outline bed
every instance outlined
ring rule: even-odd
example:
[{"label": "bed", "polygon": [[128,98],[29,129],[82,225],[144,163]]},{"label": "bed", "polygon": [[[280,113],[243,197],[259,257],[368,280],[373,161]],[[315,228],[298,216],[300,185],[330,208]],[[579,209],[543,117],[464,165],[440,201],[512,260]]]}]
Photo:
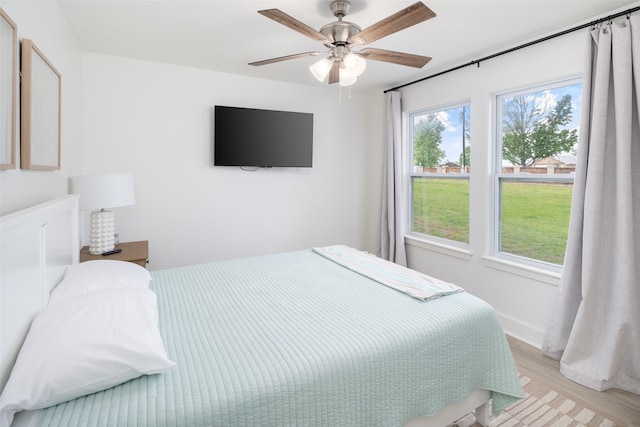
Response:
[{"label": "bed", "polygon": [[[511,354],[494,310],[485,302],[463,291],[424,301],[382,284],[311,249],[300,251],[210,263],[150,272],[149,288],[157,302],[156,326],[167,361],[161,368],[99,391],[41,409],[18,412],[12,425],[47,426],[177,426],[446,426],[474,410],[479,423],[487,426],[490,409],[496,413],[523,396]],[[69,196],[2,218],[2,261],[0,360],[3,387],[24,340],[23,353],[31,341],[25,339],[30,323],[35,334],[38,319],[61,303],[56,299],[70,270],[78,265],[77,197]],[[121,297],[130,292],[119,304],[131,304],[132,289],[108,291]],[[15,260],[23,258],[22,250],[33,262],[17,266]]]}]

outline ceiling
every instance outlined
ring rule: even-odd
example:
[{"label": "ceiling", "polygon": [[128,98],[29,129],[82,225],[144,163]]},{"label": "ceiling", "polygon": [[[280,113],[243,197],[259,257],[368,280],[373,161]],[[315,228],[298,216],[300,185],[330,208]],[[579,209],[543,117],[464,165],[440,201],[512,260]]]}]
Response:
[{"label": "ceiling", "polygon": [[[307,69],[319,57],[307,57],[258,67],[246,65],[250,62],[309,51],[325,50],[322,45],[257,13],[261,9],[277,8],[315,29],[336,20],[329,8],[329,0],[57,0],[83,50],[88,51],[309,85],[326,85],[315,80]],[[390,88],[481,57],[524,42],[638,5],[638,1],[618,0],[422,0],[438,16],[434,18],[374,42],[367,46],[433,57],[424,68],[418,69],[376,61],[368,61],[367,69],[352,89],[357,91]],[[352,0],[351,10],[345,20],[356,23],[363,29],[411,4],[416,0]]]}]

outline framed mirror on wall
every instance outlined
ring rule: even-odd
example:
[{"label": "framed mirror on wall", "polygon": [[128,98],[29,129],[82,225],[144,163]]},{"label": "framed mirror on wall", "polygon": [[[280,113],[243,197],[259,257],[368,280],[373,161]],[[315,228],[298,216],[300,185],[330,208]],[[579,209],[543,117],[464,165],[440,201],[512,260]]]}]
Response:
[{"label": "framed mirror on wall", "polygon": [[55,170],[60,169],[61,115],[61,75],[38,48],[28,39],[22,39],[21,129],[21,169]]},{"label": "framed mirror on wall", "polygon": [[16,114],[18,46],[17,37],[17,26],[4,11],[1,7],[0,10],[0,169],[12,169],[16,167]]}]

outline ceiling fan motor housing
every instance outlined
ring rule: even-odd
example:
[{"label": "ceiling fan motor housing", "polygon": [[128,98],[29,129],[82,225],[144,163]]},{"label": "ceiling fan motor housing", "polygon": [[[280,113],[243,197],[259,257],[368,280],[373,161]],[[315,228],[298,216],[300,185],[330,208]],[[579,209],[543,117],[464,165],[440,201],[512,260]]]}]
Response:
[{"label": "ceiling fan motor housing", "polygon": [[[332,41],[332,46],[352,44],[349,41],[352,36],[360,32],[361,28],[356,24],[345,21],[337,21],[323,26],[319,32]],[[326,46],[331,47],[331,44]]]}]

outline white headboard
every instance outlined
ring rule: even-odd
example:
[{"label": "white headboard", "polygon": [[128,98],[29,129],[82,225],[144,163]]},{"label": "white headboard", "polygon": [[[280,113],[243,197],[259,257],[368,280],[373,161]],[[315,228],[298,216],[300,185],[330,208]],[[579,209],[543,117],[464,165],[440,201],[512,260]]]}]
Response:
[{"label": "white headboard", "polygon": [[26,209],[0,217],[0,390],[4,387],[18,352],[28,331],[31,322],[46,306],[50,292],[61,279],[67,266],[78,262],[79,252],[78,208],[79,196],[70,195]]}]

